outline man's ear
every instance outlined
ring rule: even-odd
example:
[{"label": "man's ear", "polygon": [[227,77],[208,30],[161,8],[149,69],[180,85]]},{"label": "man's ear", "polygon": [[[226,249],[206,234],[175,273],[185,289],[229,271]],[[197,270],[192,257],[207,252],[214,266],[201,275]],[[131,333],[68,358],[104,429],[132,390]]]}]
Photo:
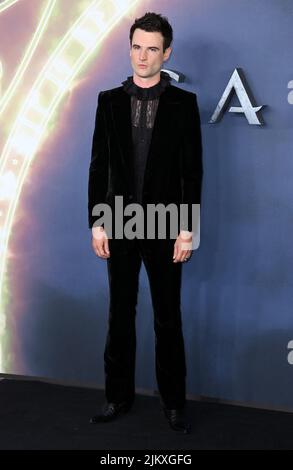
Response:
[{"label": "man's ear", "polygon": [[164,61],[168,60],[170,56],[172,51],[172,47],[169,46],[164,52]]}]

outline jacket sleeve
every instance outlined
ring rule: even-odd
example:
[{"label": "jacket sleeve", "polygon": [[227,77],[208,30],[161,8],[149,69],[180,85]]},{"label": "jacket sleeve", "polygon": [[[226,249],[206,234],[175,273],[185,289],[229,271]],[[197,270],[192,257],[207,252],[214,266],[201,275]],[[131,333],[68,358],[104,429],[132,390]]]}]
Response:
[{"label": "jacket sleeve", "polygon": [[91,229],[97,217],[92,215],[92,211],[95,205],[101,203],[105,203],[108,183],[108,158],[109,160],[107,141],[107,135],[103,101],[102,97],[104,92],[102,90],[98,96],[98,100],[95,121],[95,126],[92,141],[91,159],[89,168],[88,191],[88,221],[89,227]]},{"label": "jacket sleeve", "polygon": [[[184,108],[184,122],[181,157],[181,177],[182,199],[182,204],[185,204],[186,211],[183,211],[183,215],[180,229],[185,230],[192,231],[192,214],[197,211],[193,211],[192,204],[201,204],[201,195],[203,168],[202,161],[202,148],[201,127],[200,116],[197,101],[196,93],[189,93],[189,95]],[[186,215],[188,216],[186,221]]]}]

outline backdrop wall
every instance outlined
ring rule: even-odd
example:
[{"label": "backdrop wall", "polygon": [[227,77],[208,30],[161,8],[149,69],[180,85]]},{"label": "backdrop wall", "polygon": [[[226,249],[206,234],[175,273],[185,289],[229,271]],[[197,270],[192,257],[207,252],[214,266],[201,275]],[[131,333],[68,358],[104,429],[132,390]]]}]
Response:
[{"label": "backdrop wall", "polygon": [[[201,221],[201,245],[183,270],[182,308],[187,360],[187,392],[193,395],[201,395],[259,406],[293,409],[293,372],[287,343],[293,338],[292,302],[293,254],[291,235],[293,227],[292,146],[293,107],[290,103],[288,83],[292,80],[293,5],[291,0],[157,0],[137,1],[131,11],[126,12],[104,39],[65,95],[52,119],[45,138],[30,166],[19,200],[10,235],[4,288],[2,292],[2,372],[54,378],[59,380],[104,386],[103,353],[107,327],[108,289],[106,262],[97,258],[91,250],[91,233],[87,227],[87,178],[98,91],[118,86],[132,72],[129,60],[129,29],[134,19],[148,11],[160,12],[168,17],[174,29],[173,53],[164,68],[182,72],[187,79],[178,86],[197,93],[202,122],[204,175]],[[21,2],[0,14],[0,59],[2,63],[2,94],[9,85],[23,52],[18,49],[30,35],[40,12],[32,0]],[[88,2],[63,0],[57,5],[47,32],[21,83],[16,99],[0,117],[2,129],[0,145],[4,148],[15,114],[43,62],[43,55],[53,48]],[[141,273],[137,321],[137,388],[155,390],[153,317],[147,276],[143,266]],[[264,122],[263,126],[249,125],[245,115],[226,112],[220,122],[211,125],[210,119],[235,67],[242,68],[257,105],[265,105],[261,111]],[[234,95],[229,105],[239,106],[239,99]]]}]

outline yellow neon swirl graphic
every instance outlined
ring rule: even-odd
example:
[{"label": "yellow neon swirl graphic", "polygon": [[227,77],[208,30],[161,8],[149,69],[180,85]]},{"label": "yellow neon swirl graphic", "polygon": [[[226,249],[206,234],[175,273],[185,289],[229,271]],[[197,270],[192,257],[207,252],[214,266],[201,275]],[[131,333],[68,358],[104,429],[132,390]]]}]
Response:
[{"label": "yellow neon swirl graphic", "polygon": [[13,96],[28,66],[39,43],[42,37],[47,25],[52,12],[57,0],[48,0],[46,7],[40,19],[38,26],[36,30],[21,62],[7,90],[0,101],[0,116]]},{"label": "yellow neon swirl graphic", "polygon": [[0,161],[0,368],[2,372],[4,367],[2,342],[4,342],[5,324],[4,301],[3,297],[4,287],[4,277],[6,270],[8,241],[10,236],[13,219],[19,199],[20,193],[31,162],[44,139],[48,130],[48,124],[59,103],[80,71],[104,39],[127,11],[128,12],[139,0],[94,0],[84,11],[62,39],[37,78],[22,106],[6,142]]},{"label": "yellow neon swirl graphic", "polygon": [[5,1],[0,3],[0,13],[2,12],[19,1],[20,0],[7,0]]}]

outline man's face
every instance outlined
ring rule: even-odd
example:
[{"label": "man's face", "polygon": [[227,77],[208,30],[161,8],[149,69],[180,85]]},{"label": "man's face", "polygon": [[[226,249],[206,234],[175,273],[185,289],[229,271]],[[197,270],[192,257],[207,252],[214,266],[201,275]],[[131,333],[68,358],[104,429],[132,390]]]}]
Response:
[{"label": "man's face", "polygon": [[133,70],[136,75],[141,78],[150,78],[158,74],[164,61],[168,59],[171,52],[171,47],[168,47],[163,53],[163,35],[159,32],[147,32],[141,29],[136,28],[133,35],[131,48],[130,49],[130,57]]}]

